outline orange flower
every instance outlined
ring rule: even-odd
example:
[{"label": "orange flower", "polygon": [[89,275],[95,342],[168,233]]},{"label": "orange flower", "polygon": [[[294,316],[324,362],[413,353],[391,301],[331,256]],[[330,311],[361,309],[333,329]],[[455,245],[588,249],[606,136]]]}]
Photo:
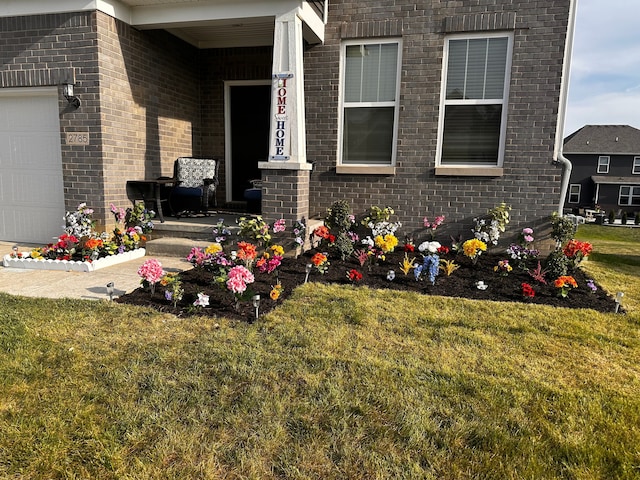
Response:
[{"label": "orange flower", "polygon": [[571,276],[560,276],[555,280],[554,284],[556,288],[560,288],[569,287],[577,288],[577,283],[573,277]]},{"label": "orange flower", "polygon": [[239,250],[237,254],[237,258],[241,260],[247,260],[249,261],[254,260],[257,254],[256,247],[250,243],[244,242],[238,242],[238,246]]},{"label": "orange flower", "polygon": [[85,248],[93,250],[93,249],[97,248],[102,247],[103,243],[104,242],[100,239],[96,238],[89,238],[85,243]]},{"label": "orange flower", "polygon": [[317,253],[312,256],[311,261],[317,268],[327,261],[327,256],[322,253]]}]

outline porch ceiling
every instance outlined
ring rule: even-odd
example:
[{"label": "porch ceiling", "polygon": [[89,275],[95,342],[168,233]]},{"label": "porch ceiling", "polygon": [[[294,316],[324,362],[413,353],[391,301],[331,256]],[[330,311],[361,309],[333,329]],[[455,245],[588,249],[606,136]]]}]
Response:
[{"label": "porch ceiling", "polygon": [[[295,11],[303,23],[303,34],[306,41],[312,44],[321,43],[324,39],[324,22],[326,15],[326,0],[315,0],[311,3],[307,0],[90,0],[37,0],[4,2],[0,0],[0,17],[21,16],[56,13],[99,10],[141,30],[163,29],[199,48],[217,48],[272,45],[276,19]],[[323,5],[325,9],[325,15],[320,11]]]},{"label": "porch ceiling", "polygon": [[[273,39],[276,16],[301,7],[305,20],[313,22],[314,18],[308,18],[309,8],[303,0],[119,0],[130,12],[130,23],[141,29],[164,29],[198,48],[218,48],[273,45]],[[315,37],[311,36],[306,39],[315,43],[314,38],[318,36],[316,31]],[[310,29],[309,25],[305,25],[305,38]],[[317,24],[312,29],[317,30]]]}]

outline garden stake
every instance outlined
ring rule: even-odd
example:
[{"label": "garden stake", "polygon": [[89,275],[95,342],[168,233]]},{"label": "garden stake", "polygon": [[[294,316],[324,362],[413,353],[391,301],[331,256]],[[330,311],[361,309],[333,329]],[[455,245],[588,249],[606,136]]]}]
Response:
[{"label": "garden stake", "polygon": [[624,293],[622,292],[617,292],[615,299],[615,313],[619,313],[620,303],[621,305],[621,300],[624,295]]},{"label": "garden stake", "polygon": [[113,300],[114,288],[114,282],[109,282],[106,286],[107,292],[108,297],[109,295],[109,300],[111,301]]},{"label": "garden stake", "polygon": [[254,295],[252,298],[254,309],[255,307],[255,319],[257,320],[259,316],[260,296],[261,295]]},{"label": "garden stake", "polygon": [[312,264],[307,264],[305,268],[305,274],[306,272],[305,279],[304,283],[307,283],[309,276],[310,273],[312,269]]}]

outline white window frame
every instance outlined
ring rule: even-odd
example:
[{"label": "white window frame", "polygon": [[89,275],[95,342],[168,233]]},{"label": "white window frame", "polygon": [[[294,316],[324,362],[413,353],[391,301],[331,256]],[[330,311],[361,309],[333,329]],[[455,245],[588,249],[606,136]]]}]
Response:
[{"label": "white window frame", "polygon": [[[397,152],[400,90],[402,67],[402,56],[403,44],[401,38],[395,37],[391,38],[385,38],[344,40],[341,44],[340,59],[340,79],[338,123],[337,173],[360,173],[383,174],[395,174],[395,169]],[[383,44],[397,44],[398,52],[397,61],[396,84],[395,101],[375,102],[348,102],[344,101],[346,54],[347,47],[353,45],[380,45]],[[372,164],[360,163],[356,164],[350,163],[343,163],[344,115],[345,107],[394,107],[394,113],[391,157],[388,164],[370,163]]]},{"label": "white window frame", "polygon": [[633,160],[632,170],[632,174],[640,174],[640,156],[636,156]]},{"label": "white window frame", "polygon": [[[640,206],[640,186],[626,185],[621,185],[619,188],[619,192],[618,205],[621,206]],[[628,197],[628,201],[624,203],[622,201],[622,197]],[[629,192],[623,195],[623,189],[625,189]],[[637,198],[637,203],[633,202],[634,198]]]},{"label": "white window frame", "polygon": [[[607,174],[609,173],[610,163],[610,156],[599,156],[598,158],[597,171],[598,174]],[[605,167],[603,168],[600,167]]]},{"label": "white window frame", "polygon": [[[514,42],[512,33],[498,32],[485,33],[456,34],[445,37],[440,100],[440,111],[438,125],[438,143],[436,157],[436,174],[438,174],[438,166],[441,174],[452,174],[451,169],[470,170],[470,174],[484,174],[483,170],[489,170],[486,174],[491,175],[490,170],[497,169],[501,171],[504,161],[510,86]],[[446,100],[449,54],[449,44],[450,40],[475,39],[485,39],[487,38],[507,38],[507,47],[504,84],[502,99]],[[501,105],[502,109],[498,153],[498,158],[493,162],[483,164],[475,162],[454,164],[448,163],[442,164],[442,158],[445,112],[446,105],[483,105]],[[458,173],[464,175],[462,171]]]},{"label": "white window frame", "polygon": [[[571,184],[569,190],[568,203],[570,203],[575,204],[580,203],[581,189],[581,184]],[[575,200],[572,199],[572,197],[575,197]],[[573,191],[577,189],[577,192]]]}]

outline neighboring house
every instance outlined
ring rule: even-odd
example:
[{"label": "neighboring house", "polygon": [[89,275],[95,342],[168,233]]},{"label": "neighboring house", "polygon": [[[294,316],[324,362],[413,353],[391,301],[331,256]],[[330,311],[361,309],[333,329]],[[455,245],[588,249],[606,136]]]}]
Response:
[{"label": "neighboring house", "polygon": [[624,211],[630,214],[640,211],[640,130],[627,125],[587,125],[567,137],[564,142],[564,154],[571,161],[572,165],[569,188],[565,202],[565,208],[577,213],[595,209],[596,205],[607,213],[611,211],[617,212]]},{"label": "neighboring house", "polygon": [[[323,216],[333,202],[346,198],[360,215],[374,205],[393,207],[407,232],[419,231],[424,216],[446,215],[452,233],[468,232],[473,218],[504,201],[512,206],[512,227],[537,226],[561,206],[561,168],[555,163],[559,113],[564,108],[563,93],[575,13],[574,0],[419,0],[201,0],[25,0],[0,2],[0,239],[39,242],[58,235],[64,212],[84,201],[94,208],[99,224],[111,225],[110,205],[127,206],[125,180],[171,176],[173,161],[180,156],[215,156],[224,159],[218,203],[239,204],[251,178],[262,177],[262,211],[267,220]],[[69,102],[62,94],[66,84],[75,87]]]}]

